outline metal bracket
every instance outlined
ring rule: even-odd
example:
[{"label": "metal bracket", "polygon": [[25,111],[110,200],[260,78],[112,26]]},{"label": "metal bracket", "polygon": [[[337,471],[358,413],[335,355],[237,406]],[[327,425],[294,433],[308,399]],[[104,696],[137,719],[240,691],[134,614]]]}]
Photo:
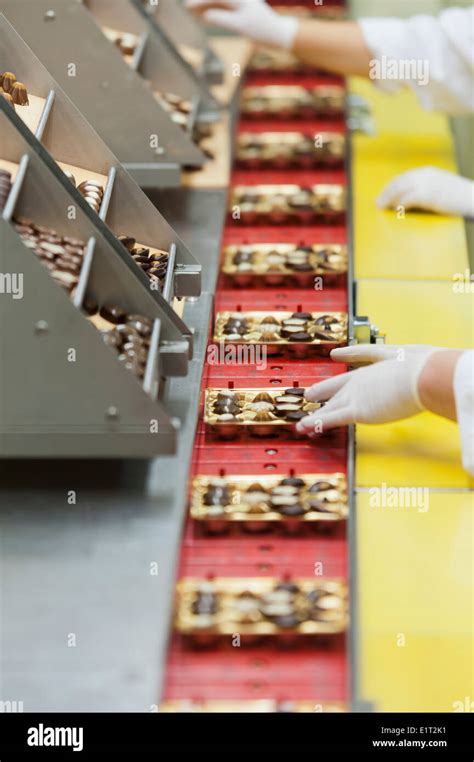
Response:
[{"label": "metal bracket", "polygon": [[359,344],[385,344],[385,334],[381,333],[377,326],[373,325],[368,317],[364,316],[356,316],[353,321],[353,335],[350,341],[350,345]]}]

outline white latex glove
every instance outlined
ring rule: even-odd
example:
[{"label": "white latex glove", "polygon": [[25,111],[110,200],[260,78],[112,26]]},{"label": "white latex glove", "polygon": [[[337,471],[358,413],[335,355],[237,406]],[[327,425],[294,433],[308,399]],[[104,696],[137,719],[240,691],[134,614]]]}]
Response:
[{"label": "white latex glove", "polygon": [[474,351],[470,350],[463,353],[456,366],[454,378],[454,389],[457,417],[461,439],[463,461],[463,465],[466,471],[474,477]]},{"label": "white latex glove", "polygon": [[200,16],[207,23],[213,26],[222,27],[263,44],[282,48],[288,50],[292,47],[298,29],[299,21],[295,18],[281,15],[277,13],[263,0],[186,0],[186,7]]},{"label": "white latex glove", "polygon": [[381,208],[397,208],[401,206],[407,209],[420,209],[442,214],[457,215],[464,217],[474,217],[474,182],[468,179],[447,171],[432,167],[424,167],[419,169],[412,170],[397,177],[386,186],[377,200],[377,205]]},{"label": "white latex glove", "polygon": [[429,356],[438,349],[432,348],[431,352],[409,355],[402,361],[396,359],[377,362],[370,366],[339,375],[316,384],[306,390],[306,398],[311,401],[328,401],[325,407],[300,421],[296,427],[298,432],[307,434],[324,433],[330,429],[355,423],[380,424],[411,417],[421,412],[424,408],[419,397],[418,388],[419,379]]},{"label": "white latex glove", "polygon": [[331,350],[331,359],[348,365],[371,364],[385,360],[396,360],[401,363],[408,357],[413,357],[417,355],[430,354],[436,350],[438,351],[443,348],[427,345],[399,345],[377,344],[359,344]]}]

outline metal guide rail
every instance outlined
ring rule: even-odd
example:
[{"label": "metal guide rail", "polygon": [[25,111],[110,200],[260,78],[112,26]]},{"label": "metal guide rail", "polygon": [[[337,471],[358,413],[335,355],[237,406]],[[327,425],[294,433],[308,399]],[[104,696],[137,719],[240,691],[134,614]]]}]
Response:
[{"label": "metal guide rail", "polygon": [[321,405],[304,399],[307,386],[343,371],[326,356],[331,348],[353,339],[350,245],[348,226],[346,94],[343,80],[307,69],[304,84],[290,66],[261,67],[262,52],[257,52],[243,86],[219,284],[202,390],[202,412],[196,435],[190,491],[190,511],[183,541],[176,598],[176,613],[163,696],[162,711],[326,711],[347,711],[351,704],[349,550],[347,521],[351,508],[350,480],[352,444],[347,430],[337,430],[311,440],[296,435],[294,422]]},{"label": "metal guide rail", "polygon": [[[187,119],[185,129],[174,121],[169,109],[156,95],[170,80],[160,68],[161,58],[172,55],[167,47],[161,48],[157,29],[147,32],[147,22],[130,6],[131,21],[144,29],[136,47],[125,48],[125,54],[104,34],[103,29],[85,3],[74,0],[21,0],[0,0],[0,10],[46,67],[96,131],[140,184],[147,187],[178,186],[183,167],[202,167],[207,158],[192,139],[193,130],[198,129],[199,113],[196,83],[187,81],[187,75],[184,71],[177,85],[181,100],[186,100]],[[128,0],[113,3],[114,14],[119,6],[127,16]],[[12,43],[7,42],[3,49],[7,61]],[[169,66],[178,72],[179,66],[173,57]],[[102,4],[90,3],[98,13]]]}]

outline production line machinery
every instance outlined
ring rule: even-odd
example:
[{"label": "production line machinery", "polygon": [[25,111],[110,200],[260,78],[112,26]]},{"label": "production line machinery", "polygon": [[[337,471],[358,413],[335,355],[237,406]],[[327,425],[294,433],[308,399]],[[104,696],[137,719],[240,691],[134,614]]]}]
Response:
[{"label": "production line machinery", "polygon": [[[350,220],[349,136],[346,114],[345,81],[307,68],[296,72],[288,60],[286,71],[277,54],[258,53],[251,62],[243,85],[235,138],[234,161],[214,317],[202,387],[201,415],[194,447],[189,514],[182,543],[174,631],[170,646],[162,710],[173,711],[349,711],[354,705],[351,647],[351,600],[358,588],[351,566],[350,518],[353,492],[353,433],[342,429],[313,441],[295,436],[294,423],[319,405],[305,401],[304,388],[344,370],[329,361],[329,350],[364,333],[353,316]],[[212,362],[214,348],[222,350]]]},{"label": "production line machinery", "polygon": [[[419,668],[409,649],[392,654],[394,632],[401,628],[385,601],[407,600],[405,629],[427,654],[438,626],[424,631],[417,618],[429,599],[430,576],[417,596],[409,574],[399,591],[383,560],[397,563],[389,538],[396,537],[401,555],[413,525],[369,512],[368,491],[382,482],[404,486],[408,474],[420,487],[458,489],[448,500],[463,511],[469,483],[460,470],[452,430],[426,416],[384,427],[358,427],[357,456],[354,429],[335,430],[311,440],[295,435],[295,422],[321,405],[304,397],[308,386],[346,370],[329,359],[330,349],[349,343],[384,341],[365,314],[377,319],[392,341],[467,346],[466,305],[452,299],[449,280],[452,267],[462,269],[465,255],[459,221],[409,219],[401,225],[374,208],[380,185],[405,167],[399,150],[400,136],[417,151],[428,149],[452,169],[452,147],[436,117],[417,118],[420,134],[407,138],[396,114],[417,106],[404,95],[392,105],[365,83],[344,81],[302,65],[287,54],[261,49],[254,53],[231,109],[234,122],[230,187],[213,171],[201,187],[203,156],[194,127],[214,121],[227,133],[224,111],[218,112],[215,85],[236,61],[229,37],[229,59],[219,63],[202,31],[174,1],[120,0],[121,15],[112,18],[107,0],[32,4],[31,19],[11,0],[0,0],[0,43],[10,70],[28,85],[29,105],[0,103],[0,171],[12,177],[1,185],[0,255],[5,273],[21,258],[29,298],[19,302],[1,299],[2,317],[16,324],[24,352],[16,353],[17,335],[5,332],[1,351],[11,357],[3,401],[0,474],[4,625],[3,698],[25,697],[25,711],[208,711],[309,712],[425,708],[427,697],[413,689],[410,708],[397,672],[413,685],[420,684]],[[76,56],[89,75],[103,61],[94,100],[64,75],[64,61]],[[343,17],[345,3],[272,2],[291,13]],[[441,519],[442,495],[434,493],[426,521],[435,541],[458,530]],[[452,688],[433,700],[435,710],[465,690],[461,655],[452,668]],[[73,346],[88,362],[63,383],[62,348]],[[119,364],[96,330],[115,352],[125,331],[141,360]],[[441,604],[463,654],[465,625],[460,612]],[[157,121],[162,150],[151,153],[142,136]],[[57,633],[76,633],[80,648],[63,653]],[[168,71],[180,101],[159,103]],[[451,315],[449,324],[432,311],[433,298],[442,300]],[[94,57],[75,47],[73,18]],[[441,457],[422,447],[433,431],[441,444]],[[73,243],[62,210],[75,208]],[[433,556],[418,542],[424,568],[432,570]],[[124,81],[134,106],[122,114]],[[31,364],[36,368],[35,395],[31,394]],[[149,420],[158,421],[158,431],[150,437]],[[186,188],[169,188],[187,175]],[[227,154],[220,142],[215,159]]]}]

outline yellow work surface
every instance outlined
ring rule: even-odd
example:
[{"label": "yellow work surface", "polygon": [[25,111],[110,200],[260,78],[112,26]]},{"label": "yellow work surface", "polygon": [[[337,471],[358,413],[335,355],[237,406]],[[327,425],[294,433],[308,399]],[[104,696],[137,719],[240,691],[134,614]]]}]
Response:
[{"label": "yellow work surface", "polygon": [[403,216],[399,212],[377,209],[376,199],[386,184],[398,175],[411,169],[430,165],[456,172],[454,148],[447,117],[425,112],[418,105],[415,95],[407,89],[393,96],[382,93],[370,83],[360,79],[351,79],[350,90],[364,97],[371,110],[377,132],[374,136],[356,134],[353,139],[353,196],[355,227],[355,278],[379,278],[417,280],[452,280],[453,274],[468,268],[468,259],[464,223],[462,219],[425,213],[406,212]]},{"label": "yellow work surface", "polygon": [[[356,485],[370,486],[384,482],[390,485],[405,485],[437,487],[463,487],[474,486],[474,480],[462,469],[459,432],[456,424],[428,412],[413,418],[379,426],[357,426]],[[357,288],[357,312],[370,318],[387,336],[387,344],[426,344],[456,348],[471,348],[473,344],[473,294],[455,294],[450,283],[438,282],[408,282],[360,281]]]},{"label": "yellow work surface", "polygon": [[357,283],[357,312],[361,315],[369,315],[371,320],[387,337],[387,343],[392,344],[414,343],[456,348],[472,348],[474,335],[474,293],[457,293],[452,283],[440,282],[423,282],[362,280]]},{"label": "yellow work surface", "polygon": [[357,516],[358,668],[359,698],[373,703],[376,711],[433,711],[438,712],[469,711],[474,692],[473,615],[473,523],[474,492],[421,494],[416,508],[374,507],[374,494],[364,492],[356,495]]}]

